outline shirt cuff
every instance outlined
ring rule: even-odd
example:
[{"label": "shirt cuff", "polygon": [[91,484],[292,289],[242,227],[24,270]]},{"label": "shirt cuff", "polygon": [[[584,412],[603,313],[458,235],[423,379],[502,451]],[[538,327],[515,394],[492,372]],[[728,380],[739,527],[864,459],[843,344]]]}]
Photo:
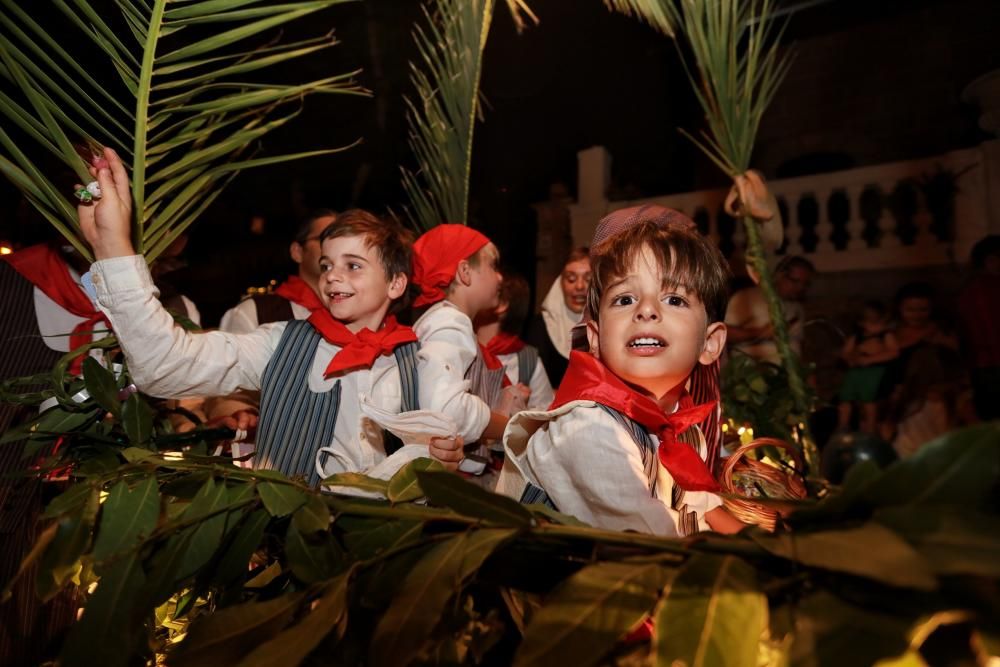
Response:
[{"label": "shirt cuff", "polygon": [[91,278],[99,304],[106,306],[114,305],[116,295],[137,291],[150,292],[155,291],[155,286],[144,257],[140,255],[133,255],[100,260],[91,265]]}]

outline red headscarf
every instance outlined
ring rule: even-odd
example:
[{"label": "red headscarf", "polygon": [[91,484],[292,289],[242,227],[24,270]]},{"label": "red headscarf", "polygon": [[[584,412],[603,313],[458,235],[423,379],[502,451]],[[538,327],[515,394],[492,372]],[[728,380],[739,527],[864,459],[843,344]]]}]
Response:
[{"label": "red headscarf", "polygon": [[490,242],[485,235],[464,225],[458,224],[442,224],[423,234],[413,245],[413,282],[421,289],[421,293],[414,302],[415,307],[436,303],[444,299],[446,295],[444,290],[454,280],[459,263],[473,255]]}]

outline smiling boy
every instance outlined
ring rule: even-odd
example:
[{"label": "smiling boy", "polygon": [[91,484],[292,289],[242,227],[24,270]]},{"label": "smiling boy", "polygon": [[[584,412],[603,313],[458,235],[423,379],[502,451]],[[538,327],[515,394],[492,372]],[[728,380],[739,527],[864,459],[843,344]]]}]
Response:
[{"label": "smiling boy", "polygon": [[[261,390],[261,415],[253,466],[306,476],[312,484],[335,472],[366,470],[386,458],[382,429],[361,414],[359,397],[364,395],[379,408],[394,412],[417,408],[416,388],[402,384],[400,366],[416,364],[416,336],[389,313],[406,292],[410,262],[410,239],[401,228],[363,211],[346,211],[322,236],[320,295],[326,308],[314,311],[307,320],[266,324],[245,335],[221,332],[191,333],[179,328],[158,301],[143,256],[135,255],[130,236],[131,201],[127,173],[115,152],[106,148],[108,168],[92,169],[105,195],[97,204],[78,207],[81,227],[98,260],[90,267],[99,305],[113,325],[137,387],[150,395],[168,397],[226,395],[238,389]],[[453,468],[461,457],[454,439],[433,440],[431,454]],[[321,448],[330,453],[319,461],[317,454]]]},{"label": "smiling boy", "polygon": [[717,484],[704,461],[706,443],[697,425],[716,407],[713,402],[694,407],[684,387],[697,364],[711,365],[723,351],[727,330],[721,321],[726,302],[727,271],[718,250],[692,230],[644,220],[596,244],[592,252],[593,275],[588,298],[590,353],[575,351],[550,411],[518,413],[503,434],[507,456],[498,490],[527,502],[545,502],[596,527],[683,536],[706,528],[732,533],[743,526],[722,507]]}]

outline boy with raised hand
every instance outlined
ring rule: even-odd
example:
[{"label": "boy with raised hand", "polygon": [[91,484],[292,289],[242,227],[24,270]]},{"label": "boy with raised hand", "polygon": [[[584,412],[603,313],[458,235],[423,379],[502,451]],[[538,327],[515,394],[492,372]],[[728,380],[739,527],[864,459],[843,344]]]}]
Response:
[{"label": "boy with raised hand", "polygon": [[[222,396],[238,389],[261,390],[262,398],[254,466],[305,476],[315,485],[322,472],[365,471],[385,458],[382,429],[361,414],[360,401],[363,394],[377,407],[394,412],[415,408],[415,386],[401,382],[401,370],[415,363],[415,335],[391,316],[393,306],[406,292],[411,249],[403,230],[364,211],[346,213],[322,237],[320,293],[326,309],[315,311],[308,320],[266,324],[247,334],[184,332],[157,300],[144,258],[135,254],[130,237],[131,201],[127,174],[115,151],[105,148],[106,166],[91,169],[103,189],[100,201],[78,207],[81,228],[96,257],[90,271],[100,307],[113,325],[137,387],[154,396]],[[430,454],[453,469],[461,457],[460,444],[453,439],[432,440]],[[334,452],[333,460],[316,465],[319,448]]]},{"label": "boy with raised hand", "polygon": [[719,251],[693,229],[662,223],[640,217],[592,247],[592,279],[588,299],[587,335],[591,352],[572,351],[568,369],[550,410],[521,412],[512,419],[504,434],[506,460],[497,490],[527,502],[545,502],[598,528],[632,530],[661,535],[686,535],[706,528],[733,533],[744,526],[722,508],[718,485],[705,462],[705,439],[697,426],[715,409],[714,401],[694,406],[685,387],[696,366],[713,364],[725,348],[726,328],[721,320],[725,311],[728,271]]},{"label": "boy with raised hand", "polygon": [[505,378],[502,365],[489,363],[476,338],[472,320],[477,314],[497,308],[502,276],[498,270],[499,254],[495,245],[483,234],[464,225],[442,224],[423,234],[414,244],[414,283],[421,291],[414,303],[414,307],[429,306],[413,326],[421,344],[419,355],[420,403],[423,408],[444,413],[456,421],[459,436],[467,443],[475,443],[482,438],[499,439],[510,415],[526,406],[529,390],[522,384],[511,385]]},{"label": "boy with raised hand", "polygon": [[495,309],[480,314],[475,320],[476,335],[487,356],[494,355],[504,367],[507,379],[512,383],[519,383],[528,386],[530,393],[527,403],[527,409],[546,409],[554,398],[554,393],[538,349],[526,343],[520,336],[530,310],[530,287],[524,277],[504,271],[498,305]]}]

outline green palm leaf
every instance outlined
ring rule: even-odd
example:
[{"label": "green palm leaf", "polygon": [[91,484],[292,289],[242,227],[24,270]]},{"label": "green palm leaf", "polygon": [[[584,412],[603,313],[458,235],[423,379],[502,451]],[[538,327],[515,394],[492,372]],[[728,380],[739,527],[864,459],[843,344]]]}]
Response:
[{"label": "green palm leaf", "polygon": [[[73,202],[47,171],[52,156],[73,171],[81,184],[91,180],[77,146],[115,147],[131,170],[135,217],[134,241],[137,249],[151,262],[196,219],[241,169],[338,152],[350,146],[255,158],[261,138],[298,115],[305,97],[312,94],[368,94],[354,82],[355,72],[305,82],[262,83],[255,77],[259,71],[336,45],[332,34],[290,43],[263,41],[287,23],[349,0],[303,0],[278,3],[261,0],[115,0],[116,11],[100,14],[90,0],[54,0],[52,6],[67,18],[74,34],[52,38],[51,29],[19,7],[19,0],[0,0],[0,113],[11,133],[0,129],[0,170],[85,257],[91,257],[80,236]],[[107,63],[96,72],[83,63]]]},{"label": "green palm leaf", "polygon": [[[473,135],[475,122],[480,113],[479,84],[483,54],[495,5],[494,0],[429,0],[424,7],[425,27],[418,25],[414,31],[421,66],[411,63],[411,79],[416,90],[416,99],[406,99],[410,146],[418,165],[416,173],[402,167],[402,182],[410,204],[410,213],[419,228],[428,229],[443,222],[463,223],[467,221]],[[505,0],[520,31],[526,17],[537,23],[537,18],[523,0]]]}]

